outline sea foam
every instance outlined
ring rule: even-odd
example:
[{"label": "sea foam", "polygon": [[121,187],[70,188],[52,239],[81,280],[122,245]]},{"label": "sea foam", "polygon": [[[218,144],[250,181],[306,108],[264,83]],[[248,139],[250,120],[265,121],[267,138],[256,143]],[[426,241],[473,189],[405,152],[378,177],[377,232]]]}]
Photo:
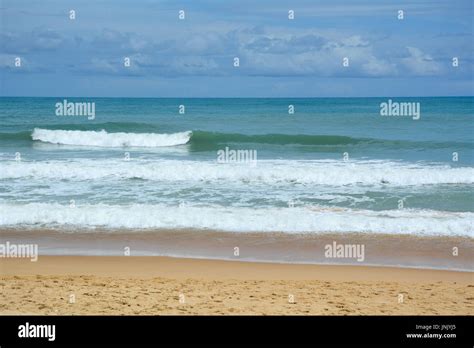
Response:
[{"label": "sea foam", "polygon": [[34,226],[38,227],[51,226],[72,226],[90,228],[133,229],[180,229],[187,228],[242,232],[324,233],[329,232],[343,233],[348,232],[403,234],[433,236],[437,235],[474,237],[474,213],[458,213],[427,210],[418,210],[408,209],[377,211],[311,206],[288,208],[263,208],[259,209],[243,207],[201,206],[176,206],[137,204],[121,205],[87,204],[72,207],[55,203],[30,203],[28,204],[0,204],[0,210],[8,213],[0,215],[0,226]]},{"label": "sea foam", "polygon": [[453,167],[446,165],[417,164],[387,161],[351,161],[347,162],[331,160],[302,161],[296,160],[259,160],[256,166],[250,166],[245,163],[220,164],[216,161],[164,160],[166,159],[124,161],[120,159],[112,160],[98,160],[78,159],[73,161],[23,162],[0,162],[0,179],[14,179],[23,178],[81,180],[104,179],[140,179],[154,181],[187,181],[191,182],[208,181],[254,183],[284,185],[305,184],[339,186],[343,185],[366,186],[408,186],[450,184],[474,184],[474,167]]},{"label": "sea foam", "polygon": [[191,131],[168,134],[144,133],[127,133],[121,132],[113,133],[109,133],[104,130],[98,131],[57,130],[52,130],[35,128],[32,134],[32,139],[39,141],[56,144],[103,147],[160,147],[182,145],[187,143],[190,139],[192,135]]}]

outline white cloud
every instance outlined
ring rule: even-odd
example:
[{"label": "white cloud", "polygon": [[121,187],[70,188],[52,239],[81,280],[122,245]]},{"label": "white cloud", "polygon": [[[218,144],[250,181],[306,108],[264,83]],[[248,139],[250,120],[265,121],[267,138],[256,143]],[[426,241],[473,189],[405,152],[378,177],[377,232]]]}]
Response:
[{"label": "white cloud", "polygon": [[367,62],[362,65],[362,70],[371,76],[389,76],[397,74],[397,69],[395,64],[381,59],[377,59],[375,56],[370,56],[367,61]]},{"label": "white cloud", "polygon": [[441,72],[441,65],[434,60],[430,55],[424,53],[421,49],[414,47],[406,47],[408,52],[409,56],[401,59],[401,63],[412,73],[423,76],[430,75],[435,75]]}]

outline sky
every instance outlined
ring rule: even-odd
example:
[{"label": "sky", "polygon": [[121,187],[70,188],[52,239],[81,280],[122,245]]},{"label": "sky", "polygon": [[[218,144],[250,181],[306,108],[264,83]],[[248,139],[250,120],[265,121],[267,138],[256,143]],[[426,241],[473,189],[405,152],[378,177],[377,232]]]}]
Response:
[{"label": "sky", "polygon": [[[261,0],[176,0],[172,1],[130,0],[2,0],[0,19],[0,96],[129,97],[325,97],[470,96],[474,95],[473,0],[324,0]],[[458,67],[453,67],[453,56],[458,58]],[[16,58],[21,58],[21,66],[15,66]],[[125,58],[130,58],[130,66],[124,66]],[[239,67],[234,66],[234,58],[239,58]],[[294,19],[288,19],[290,10],[294,12]],[[75,11],[75,19],[70,18],[70,10]],[[178,18],[182,9],[186,18]],[[403,19],[399,19],[399,10],[403,11]],[[348,58],[348,66],[343,65],[344,58]]]}]

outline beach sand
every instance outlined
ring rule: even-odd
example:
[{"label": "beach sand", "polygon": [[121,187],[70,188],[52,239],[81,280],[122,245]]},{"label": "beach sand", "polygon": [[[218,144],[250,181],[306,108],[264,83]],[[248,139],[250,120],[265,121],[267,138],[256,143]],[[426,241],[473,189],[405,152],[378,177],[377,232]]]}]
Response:
[{"label": "beach sand", "polygon": [[28,259],[0,259],[0,314],[31,314],[54,315],[85,314],[136,315],[185,314],[216,315],[223,314],[280,315],[389,315],[393,314],[408,315],[435,314],[450,315],[463,314],[474,315],[474,272],[464,272],[385,267],[334,265],[282,264],[159,257],[111,256],[41,256],[37,262],[32,262]]}]

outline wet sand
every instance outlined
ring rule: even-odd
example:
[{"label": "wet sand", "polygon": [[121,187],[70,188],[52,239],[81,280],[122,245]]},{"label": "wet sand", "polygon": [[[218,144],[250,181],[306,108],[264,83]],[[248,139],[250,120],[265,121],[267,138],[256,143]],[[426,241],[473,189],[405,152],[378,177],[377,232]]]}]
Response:
[{"label": "wet sand", "polygon": [[[63,228],[59,230],[36,229],[32,230],[16,229],[0,229],[0,242],[38,244],[40,255],[94,255],[101,256],[108,255],[123,256],[125,250],[129,250],[131,256],[165,256],[220,259],[242,261],[259,261],[316,264],[348,264],[394,266],[474,271],[474,239],[468,237],[426,236],[349,233],[340,234],[334,233],[317,234],[259,233],[239,233],[219,231],[182,229],[174,230],[68,230]],[[325,246],[335,242],[339,244],[364,245],[364,259],[360,262],[353,258],[326,258],[325,253]],[[238,257],[234,254],[238,247]]]}]

